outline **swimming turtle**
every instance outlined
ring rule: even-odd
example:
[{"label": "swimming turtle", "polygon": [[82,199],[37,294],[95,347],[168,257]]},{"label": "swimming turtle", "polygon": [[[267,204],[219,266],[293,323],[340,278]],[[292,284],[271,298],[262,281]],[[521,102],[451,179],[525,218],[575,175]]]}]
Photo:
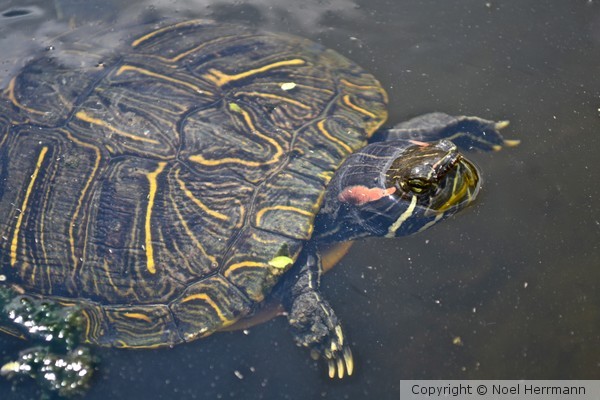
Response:
[{"label": "swimming turtle", "polygon": [[[302,38],[202,20],[187,20],[153,27],[111,47],[99,49],[78,41],[67,46],[60,42],[29,62],[8,82],[0,100],[0,284],[19,294],[19,299],[42,300],[79,310],[84,342],[127,348],[170,346],[208,336],[252,315],[270,297],[284,305],[295,342],[326,360],[328,375],[341,378],[354,372],[353,356],[340,321],[319,290],[321,267],[318,246],[372,236],[396,237],[424,230],[468,205],[476,196],[480,183],[478,170],[457,148],[491,150],[507,144],[498,131],[507,123],[433,112],[385,130],[387,95],[378,81],[369,73],[336,52]],[[19,330],[5,324],[4,330],[14,333]]]}]

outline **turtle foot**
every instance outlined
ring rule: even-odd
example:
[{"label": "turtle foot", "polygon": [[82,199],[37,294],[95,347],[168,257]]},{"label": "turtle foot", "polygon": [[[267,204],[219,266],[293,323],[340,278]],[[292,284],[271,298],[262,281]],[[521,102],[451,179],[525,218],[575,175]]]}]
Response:
[{"label": "turtle foot", "polygon": [[396,139],[401,140],[414,140],[428,142],[444,139],[450,140],[463,150],[497,151],[504,147],[513,147],[519,144],[519,140],[505,140],[500,132],[510,124],[508,120],[496,121],[488,120],[473,116],[453,116],[443,113],[435,112],[422,115],[396,125],[392,128],[381,131],[381,139],[386,140]]},{"label": "turtle foot", "polygon": [[331,306],[316,292],[311,291],[298,296],[293,303],[288,319],[296,342],[298,346],[309,348],[313,359],[323,358],[327,364],[329,378],[342,378],[352,375],[354,367],[352,352],[344,336],[342,328]]}]

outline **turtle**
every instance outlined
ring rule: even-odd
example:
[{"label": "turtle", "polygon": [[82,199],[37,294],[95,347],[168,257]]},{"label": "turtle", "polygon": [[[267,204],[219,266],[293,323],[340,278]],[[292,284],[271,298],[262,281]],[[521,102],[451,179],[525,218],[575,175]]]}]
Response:
[{"label": "turtle", "polygon": [[[393,238],[420,232],[472,203],[480,187],[480,171],[459,150],[496,150],[515,143],[504,139],[499,131],[508,123],[432,112],[386,128],[388,94],[375,77],[344,56],[304,38],[249,27],[204,20],[184,20],[159,23],[131,30],[124,39],[103,47],[57,38],[53,46],[27,62],[6,84],[0,102],[0,285],[13,290],[18,301],[42,301],[78,310],[84,343],[123,348],[150,348],[176,345],[211,335],[257,313],[272,298],[284,307],[295,342],[323,360],[328,376],[342,378],[354,372],[352,351],[340,320],[319,289],[322,271],[320,247],[367,237]],[[17,335],[21,328],[3,324],[3,330]]]}]

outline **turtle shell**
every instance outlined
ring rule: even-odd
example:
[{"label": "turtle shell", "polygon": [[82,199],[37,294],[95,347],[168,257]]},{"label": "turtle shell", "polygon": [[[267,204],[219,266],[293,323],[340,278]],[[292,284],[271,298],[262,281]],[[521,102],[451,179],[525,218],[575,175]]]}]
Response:
[{"label": "turtle shell", "polygon": [[347,155],[361,147],[386,118],[386,94],[374,77],[337,53],[305,39],[197,20],[158,26],[113,47],[98,49],[81,42],[53,54],[51,50],[27,63],[7,85],[0,102],[0,265],[5,284],[18,288],[27,295],[79,306],[86,321],[85,340],[98,344],[131,347],[170,345],[210,334],[229,325],[251,312],[292,264],[309,238],[329,179]]}]

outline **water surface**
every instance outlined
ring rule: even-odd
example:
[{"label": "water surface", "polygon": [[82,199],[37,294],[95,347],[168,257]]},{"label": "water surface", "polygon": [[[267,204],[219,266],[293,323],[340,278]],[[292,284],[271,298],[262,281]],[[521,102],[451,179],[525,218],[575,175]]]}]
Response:
[{"label": "water surface", "polygon": [[[432,110],[512,120],[505,135],[523,141],[518,148],[472,156],[484,172],[484,186],[476,206],[418,236],[395,240],[367,240],[356,244],[347,258],[323,279],[323,290],[344,323],[354,349],[357,367],[354,377],[341,382],[327,380],[321,367],[294,345],[282,318],[244,332],[222,333],[188,345],[156,351],[101,351],[102,362],[88,399],[123,398],[361,399],[366,398],[397,399],[400,379],[422,378],[439,379],[600,379],[600,225],[598,171],[600,167],[600,2],[588,0],[555,1],[531,0],[481,1],[344,0],[310,1],[294,6],[283,0],[269,0],[228,3],[208,1],[131,1],[126,9],[118,9],[119,1],[13,1],[0,4],[0,78],[6,79],[35,48],[43,48],[46,39],[74,25],[92,22],[107,26],[122,26],[156,16],[201,17],[260,26],[266,29],[293,33],[316,40],[346,55],[376,75],[390,94],[390,124]],[[31,387],[21,386],[14,393],[6,382],[0,381],[2,399],[28,399],[36,394]],[[7,359],[22,343],[3,336],[0,340],[0,358]]]}]

